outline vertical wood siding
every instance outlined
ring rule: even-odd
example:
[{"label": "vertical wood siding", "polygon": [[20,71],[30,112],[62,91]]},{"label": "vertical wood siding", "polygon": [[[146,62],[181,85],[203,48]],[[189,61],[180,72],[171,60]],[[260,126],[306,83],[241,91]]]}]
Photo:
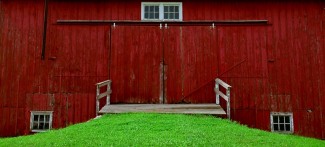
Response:
[{"label": "vertical wood siding", "polygon": [[37,67],[40,65],[41,61],[36,59],[40,59],[40,53],[42,37],[42,29],[43,15],[43,2],[35,0],[33,1],[0,1],[0,15],[1,19],[0,44],[0,117],[0,136],[6,136],[21,135],[27,133],[26,131],[28,119],[24,116],[26,107],[26,93],[30,93],[34,87],[38,89],[38,84],[33,87],[36,77],[38,77]]},{"label": "vertical wood siding", "polygon": [[[165,66],[167,67],[165,85],[166,89],[165,94],[166,103],[215,103],[215,98],[213,88],[215,79],[218,73],[218,51],[215,33],[217,31],[209,26],[171,26],[164,30],[164,52]],[[192,35],[194,31],[196,35]]]},{"label": "vertical wood siding", "polygon": [[116,26],[114,29],[112,26],[112,41],[110,75],[110,79],[115,79],[112,83],[112,87],[114,91],[111,96],[112,103],[159,103],[160,97],[160,65],[162,57],[162,33],[158,26],[153,27],[151,26]]},{"label": "vertical wood siding", "polygon": [[[58,128],[77,123],[86,121],[95,117],[95,101],[96,93],[95,84],[108,79],[109,66],[110,34],[110,26],[104,25],[98,25],[94,26],[88,25],[59,25],[55,23],[59,19],[65,19],[69,18],[74,19],[88,19],[102,16],[93,10],[98,9],[105,9],[106,5],[92,4],[88,2],[83,2],[79,3],[75,2],[62,2],[50,1],[49,5],[46,47],[46,55],[45,59],[47,63],[44,71],[48,77],[44,76],[47,80],[47,91],[43,91],[46,93],[53,93],[57,104],[53,106],[54,114],[53,128]],[[105,104],[103,100],[101,104]]]},{"label": "vertical wood siding", "polygon": [[[87,120],[95,116],[95,83],[108,79],[112,79],[112,103],[159,103],[161,87],[160,78],[160,64],[164,60],[165,78],[164,83],[165,103],[214,103],[213,82],[206,83],[223,72],[221,78],[232,86],[232,119],[256,128],[270,130],[270,112],[293,112],[295,134],[325,139],[325,97],[325,64],[324,33],[325,21],[324,2],[319,1],[305,2],[273,2],[231,1],[225,2],[206,0],[201,1],[183,0],[183,20],[232,20],[265,19],[269,21],[269,25],[262,26],[250,25],[217,25],[213,30],[208,26],[170,26],[166,29],[159,29],[159,26],[118,26],[114,28],[109,24],[56,24],[58,19],[88,20],[140,20],[141,1],[59,1],[51,0],[49,4],[45,60],[41,60],[44,6],[44,0],[23,1],[19,0],[1,0],[0,6],[0,136],[15,136],[29,133],[29,110],[54,110],[53,127],[58,128]],[[236,67],[229,71],[229,69],[238,63]]]}]

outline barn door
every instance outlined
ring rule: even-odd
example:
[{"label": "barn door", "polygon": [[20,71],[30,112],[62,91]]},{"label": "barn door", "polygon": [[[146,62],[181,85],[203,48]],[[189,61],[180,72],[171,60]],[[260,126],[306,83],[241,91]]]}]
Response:
[{"label": "barn door", "polygon": [[218,73],[218,54],[216,34],[216,29],[209,26],[170,26],[167,28],[160,28],[156,26],[117,26],[111,29],[111,50],[110,73],[110,79],[112,79],[112,85],[113,91],[111,99],[112,103],[215,103],[215,98],[213,88],[215,79]]},{"label": "barn door", "polygon": [[216,33],[216,29],[209,26],[171,26],[164,30],[164,69],[165,73],[164,90],[164,103],[215,103],[215,95],[213,90],[214,80],[218,73],[218,53]]},{"label": "barn door", "polygon": [[119,26],[111,27],[111,50],[110,73],[110,79],[112,79],[112,84],[113,92],[111,96],[111,103],[159,103],[160,91],[161,91],[160,76],[160,66],[162,59],[162,32],[160,28],[156,26]]}]

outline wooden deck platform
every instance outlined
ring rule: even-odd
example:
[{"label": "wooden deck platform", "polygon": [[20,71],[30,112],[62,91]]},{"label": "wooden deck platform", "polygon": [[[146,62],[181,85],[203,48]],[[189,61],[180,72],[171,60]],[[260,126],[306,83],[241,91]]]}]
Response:
[{"label": "wooden deck platform", "polygon": [[219,106],[221,105],[211,104],[113,104],[109,105],[106,105],[98,112],[103,114],[106,113],[117,113],[138,112],[146,112],[151,113],[149,112],[156,113],[170,113],[191,114],[201,114],[222,115],[226,115],[226,112]]}]

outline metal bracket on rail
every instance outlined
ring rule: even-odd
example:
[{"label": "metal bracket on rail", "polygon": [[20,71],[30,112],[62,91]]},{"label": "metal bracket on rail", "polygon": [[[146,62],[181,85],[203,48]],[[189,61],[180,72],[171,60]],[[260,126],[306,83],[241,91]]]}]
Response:
[{"label": "metal bracket on rail", "polygon": [[211,28],[214,29],[215,27],[215,23],[212,23],[212,24]]}]

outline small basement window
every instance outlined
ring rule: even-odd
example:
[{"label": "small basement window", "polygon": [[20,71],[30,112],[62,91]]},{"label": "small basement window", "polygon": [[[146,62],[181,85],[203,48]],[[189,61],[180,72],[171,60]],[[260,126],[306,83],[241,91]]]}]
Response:
[{"label": "small basement window", "polygon": [[292,113],[288,113],[272,112],[270,116],[271,118],[271,130],[272,132],[289,133],[293,133],[293,115]]},{"label": "small basement window", "polygon": [[141,20],[156,21],[182,21],[182,3],[180,2],[142,2],[141,7]]},{"label": "small basement window", "polygon": [[52,122],[53,112],[51,111],[31,111],[30,126],[31,131],[34,132],[44,132],[50,130],[52,127]]}]

